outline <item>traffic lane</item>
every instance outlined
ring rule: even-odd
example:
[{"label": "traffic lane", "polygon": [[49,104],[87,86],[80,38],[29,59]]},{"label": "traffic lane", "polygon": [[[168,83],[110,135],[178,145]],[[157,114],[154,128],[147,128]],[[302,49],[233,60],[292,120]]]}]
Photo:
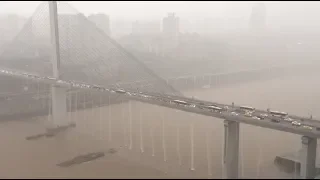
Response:
[{"label": "traffic lane", "polygon": [[[282,124],[289,127],[289,128],[293,128],[295,129],[299,128],[303,128],[302,130],[308,131],[308,132],[312,130],[317,132],[316,129],[317,126],[313,126],[313,130],[305,129],[302,127],[305,123],[306,125],[308,121],[309,120],[301,121],[298,119],[292,119],[292,121],[286,121],[280,118],[276,117],[274,117],[270,118],[270,116],[268,117],[263,118],[263,121],[267,121],[270,123]],[[238,107],[232,107],[228,106],[230,107],[229,112],[235,112],[241,116],[245,116],[245,112]],[[258,117],[262,115],[262,114],[267,115],[268,115],[268,111],[258,110],[253,113],[251,118],[253,118],[254,116]],[[295,121],[301,122],[301,125],[299,126],[295,126],[291,123]],[[222,108],[228,105],[224,105],[220,106]],[[273,118],[277,119],[277,121],[273,121]],[[254,119],[252,120],[256,120],[260,121],[258,119]],[[170,99],[171,98],[166,99],[169,101]],[[248,117],[246,118],[250,118],[251,117]],[[193,104],[198,104],[196,103],[195,103]],[[311,123],[310,123],[309,124],[313,124]]]},{"label": "traffic lane", "polygon": [[[259,115],[261,116],[261,113],[257,112],[253,112],[252,115],[252,117],[257,116],[255,117],[259,117],[261,121],[266,121],[264,120],[271,121],[273,123],[278,123],[289,124],[297,128],[300,127],[302,127],[302,126],[306,124],[304,122],[297,119],[292,119],[291,117],[291,120],[285,120],[285,118],[282,118],[269,115],[268,117],[260,118]],[[301,126],[298,126],[298,127],[293,125],[292,122],[296,122],[294,121],[301,123]],[[273,120],[274,118],[275,120],[275,121]],[[312,127],[315,128],[317,127]]]},{"label": "traffic lane", "polygon": [[271,119],[259,120],[252,119],[252,117],[246,117],[241,115],[235,116],[231,115],[231,113],[229,112],[216,113],[201,109],[172,103],[168,103],[157,101],[151,100],[147,98],[145,98],[133,97],[132,99],[138,101],[165,107],[176,109],[187,112],[199,114],[203,115],[217,118],[224,119],[231,121],[253,125],[276,130],[283,131],[295,134],[303,135],[316,138],[320,138],[320,132],[315,130],[316,129],[310,130],[309,130],[292,126],[290,123],[286,123],[281,121],[279,123],[273,122],[272,123]]},{"label": "traffic lane", "polygon": [[[283,123],[288,123],[290,124],[295,121],[299,122],[303,125],[307,125],[311,126],[315,128],[320,127],[320,121],[311,119],[309,118],[301,117],[293,115],[288,115],[288,118],[293,119],[290,121],[286,121],[282,119],[281,121],[285,122]],[[255,117],[256,116],[260,114],[268,114],[268,112],[266,111],[256,110],[254,113]],[[271,116],[270,114],[269,116]]]},{"label": "traffic lane", "polygon": [[[269,118],[267,117],[264,118],[264,121],[268,121],[270,123],[283,124],[289,127],[290,128],[294,128],[294,129],[298,128],[302,128],[302,126],[304,124],[312,126],[314,128],[311,130],[305,129],[301,129],[304,130],[309,131],[316,130],[317,127],[320,127],[319,125],[315,124],[309,120],[305,119],[306,120],[302,121],[294,116],[296,118],[293,118],[290,116],[293,120],[290,122],[288,121],[284,121],[284,120],[279,118],[278,122],[272,121],[272,120],[269,115]],[[175,98],[171,98],[174,97],[178,100],[182,100],[181,99],[191,104],[193,104],[198,105],[202,103],[205,104],[210,104],[206,101],[200,101],[188,98],[182,97],[178,98],[177,96],[167,96],[166,98],[162,98],[162,99],[166,99],[167,103],[173,100]],[[244,110],[240,110],[240,106],[233,106],[233,107],[229,105],[213,103],[209,103],[212,105],[215,105],[222,108],[226,106],[227,106],[231,109],[227,110],[231,113],[231,112],[235,112],[240,115],[244,116],[244,112],[240,113],[239,112]],[[258,116],[262,114],[268,114],[268,112],[267,111],[259,110],[255,110],[252,117],[251,118],[254,116]],[[296,121],[301,122],[301,126],[296,126],[292,125],[292,121]],[[150,93],[147,95],[154,96],[161,98],[161,96],[159,95],[155,95],[152,93]],[[257,119],[252,119],[255,120],[259,120]],[[251,117],[246,117],[249,118]],[[275,118],[277,117],[272,117]]]},{"label": "traffic lane", "polygon": [[[191,112],[199,114],[218,118],[222,119],[226,119],[232,121],[254,125],[267,128],[274,129],[282,131],[290,132],[296,134],[304,135],[317,138],[320,137],[320,132],[314,130],[308,130],[294,127],[290,124],[285,124],[282,122],[277,123],[268,121],[260,121],[253,119],[250,117],[237,116],[233,116],[230,112],[216,113],[205,110],[199,108],[174,104],[169,102],[157,101],[153,99],[140,97],[135,96],[126,94],[120,94],[130,98],[139,101],[166,107],[177,109],[188,112]],[[49,79],[43,78],[39,78],[35,77],[34,80],[42,80],[48,83],[58,85],[62,87],[70,88],[72,87],[76,87],[76,85],[72,84],[58,80]],[[195,104],[202,102],[200,101],[195,101],[197,102],[191,101]],[[86,89],[92,89],[88,86],[82,88]],[[9,74],[9,76],[16,76],[16,74]],[[177,99],[181,100],[181,97],[177,98]],[[30,76],[29,76],[25,78],[30,78]],[[17,75],[20,76],[21,79],[21,75]]]},{"label": "traffic lane", "polygon": [[[313,128],[311,129],[318,131],[316,128],[320,126],[312,126],[311,123],[306,123],[305,120],[294,119],[289,117],[292,120],[284,120],[287,118],[282,118],[269,115],[268,116],[268,117],[261,118],[262,113],[263,114],[267,115],[266,113],[258,112],[253,112],[252,115],[252,117],[257,117],[261,120],[266,120],[271,122],[272,123],[281,123],[290,125],[294,127],[295,128],[304,128],[303,126],[305,125],[310,126]],[[293,122],[296,122],[301,124],[299,125],[294,125]],[[242,115],[244,115],[243,113]],[[257,118],[256,120],[258,120]],[[307,129],[306,127],[305,129]]]},{"label": "traffic lane", "polygon": [[[223,104],[206,101],[193,99],[191,98],[185,97],[171,96],[167,96],[163,98],[165,98],[169,101],[173,99],[175,99],[185,101],[191,104],[200,105],[204,104],[207,105],[214,105],[218,107],[223,108],[226,106],[230,108],[230,110],[235,111],[239,110],[240,108],[240,106],[233,106],[229,104]],[[317,120],[304,117],[301,117],[293,115],[289,115],[288,117],[292,119],[294,120],[292,121],[300,121],[308,125],[310,125],[316,127],[320,127],[320,121]],[[262,114],[268,114],[268,111],[264,110],[256,109],[255,112]],[[153,96],[157,96],[161,97],[159,95],[155,95]],[[151,93],[150,95],[152,95]]]},{"label": "traffic lane", "polygon": [[[210,101],[197,100],[190,98],[177,96],[171,95],[164,95],[156,93],[143,93],[145,94],[158,97],[168,99],[166,100],[170,102],[174,99],[181,100],[183,100],[192,104],[200,105],[203,104],[211,105],[215,105],[219,107],[224,108],[225,106],[232,107],[231,105],[217,103],[209,102]],[[1,73],[8,76],[20,76],[18,77],[27,79],[36,77],[35,81],[36,80],[39,80],[45,83],[52,84],[52,83],[58,86],[66,88],[72,88],[72,85],[64,83],[60,83],[55,79],[46,78],[40,77],[37,75],[33,75],[27,76],[20,73],[16,73],[15,71],[12,75],[12,73]],[[302,120],[305,124],[316,127],[320,127],[320,121],[308,119],[306,118],[295,116],[288,116],[291,118],[297,120]],[[256,112],[260,112],[262,114],[269,113],[266,111],[260,110],[256,110]],[[233,109],[238,109],[241,107],[239,106],[233,106]],[[11,70],[5,70],[8,71],[13,71]],[[88,88],[83,88],[86,89]]]}]

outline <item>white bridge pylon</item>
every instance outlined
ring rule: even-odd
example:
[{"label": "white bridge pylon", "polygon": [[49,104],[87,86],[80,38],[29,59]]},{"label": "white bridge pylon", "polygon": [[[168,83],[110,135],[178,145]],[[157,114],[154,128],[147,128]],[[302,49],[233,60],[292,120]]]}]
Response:
[{"label": "white bridge pylon", "polygon": [[[57,2],[55,1],[48,1],[49,7],[50,28],[51,40],[51,53],[52,61],[53,75],[56,79],[60,79],[60,49],[59,34],[58,23]],[[56,128],[66,126],[68,126],[70,122],[67,121],[67,104],[66,100],[67,96],[67,89],[59,87],[53,86],[51,87],[52,105],[52,117],[53,123],[49,126],[53,126],[49,128]]]}]

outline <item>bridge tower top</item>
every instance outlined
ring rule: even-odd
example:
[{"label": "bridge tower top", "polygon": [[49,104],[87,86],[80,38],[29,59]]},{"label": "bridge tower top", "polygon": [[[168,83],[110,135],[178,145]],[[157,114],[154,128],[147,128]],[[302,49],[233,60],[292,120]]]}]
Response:
[{"label": "bridge tower top", "polygon": [[57,2],[55,1],[48,1],[49,7],[50,28],[51,42],[52,47],[51,48],[52,59],[53,69],[53,74],[55,78],[59,79],[60,77],[60,53],[59,34],[58,23],[57,6]]}]

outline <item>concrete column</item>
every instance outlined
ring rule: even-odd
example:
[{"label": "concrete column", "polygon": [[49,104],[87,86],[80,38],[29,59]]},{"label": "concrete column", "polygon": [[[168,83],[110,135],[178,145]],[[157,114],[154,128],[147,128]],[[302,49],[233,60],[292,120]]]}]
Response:
[{"label": "concrete column", "polygon": [[225,178],[229,179],[233,179],[238,178],[239,164],[239,123],[237,122],[225,120],[224,123],[225,134],[224,141],[225,139],[224,150],[224,161],[225,175],[224,173]]},{"label": "concrete column", "polygon": [[311,138],[306,136],[302,136],[301,141],[302,139],[302,146],[301,155],[301,162],[300,175],[302,179],[313,179],[316,175],[316,157],[317,143],[317,139],[315,138]]},{"label": "concrete column", "polygon": [[[58,79],[60,79],[60,53],[59,36],[58,21],[57,6],[57,2],[55,1],[48,1],[49,5],[50,28],[51,38],[51,45],[52,43],[51,53],[53,72],[53,76]],[[53,124],[57,127],[63,126],[67,125],[67,108],[66,89],[65,89],[58,87],[53,86],[52,89],[51,93],[52,97],[52,108]]]},{"label": "concrete column", "polygon": [[58,87],[52,87],[52,92],[51,90],[52,96],[52,107],[53,123],[55,127],[67,126],[70,122],[68,122],[67,117],[67,113],[66,94],[66,90]]}]

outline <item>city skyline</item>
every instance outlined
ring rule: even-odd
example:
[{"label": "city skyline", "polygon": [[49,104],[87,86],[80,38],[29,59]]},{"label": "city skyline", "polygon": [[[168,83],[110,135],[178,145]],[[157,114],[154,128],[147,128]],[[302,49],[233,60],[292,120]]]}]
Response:
[{"label": "city skyline", "polygon": [[[124,19],[133,21],[138,20],[148,20],[161,19],[169,12],[175,12],[180,18],[184,19],[197,20],[207,18],[221,18],[225,19],[238,17],[243,18],[249,18],[252,6],[256,3],[255,1],[249,2],[244,1],[242,2],[221,2],[217,1],[213,2],[177,2],[173,1],[169,2],[163,2],[159,1],[151,2],[128,2],[122,1],[116,2],[112,1],[106,2],[82,2],[72,1],[71,4],[86,15],[98,13],[103,13],[109,15],[111,20]],[[305,21],[305,19],[310,19],[317,20],[318,10],[320,6],[320,3],[312,2],[304,3],[302,7],[300,2],[269,2],[260,1],[265,3],[269,13],[267,18],[274,23],[278,22],[279,23],[301,23]],[[22,15],[31,15],[39,3],[39,1],[20,2],[18,1],[4,1],[0,3],[0,14],[12,13]],[[129,12],[130,16],[125,15]]]}]

